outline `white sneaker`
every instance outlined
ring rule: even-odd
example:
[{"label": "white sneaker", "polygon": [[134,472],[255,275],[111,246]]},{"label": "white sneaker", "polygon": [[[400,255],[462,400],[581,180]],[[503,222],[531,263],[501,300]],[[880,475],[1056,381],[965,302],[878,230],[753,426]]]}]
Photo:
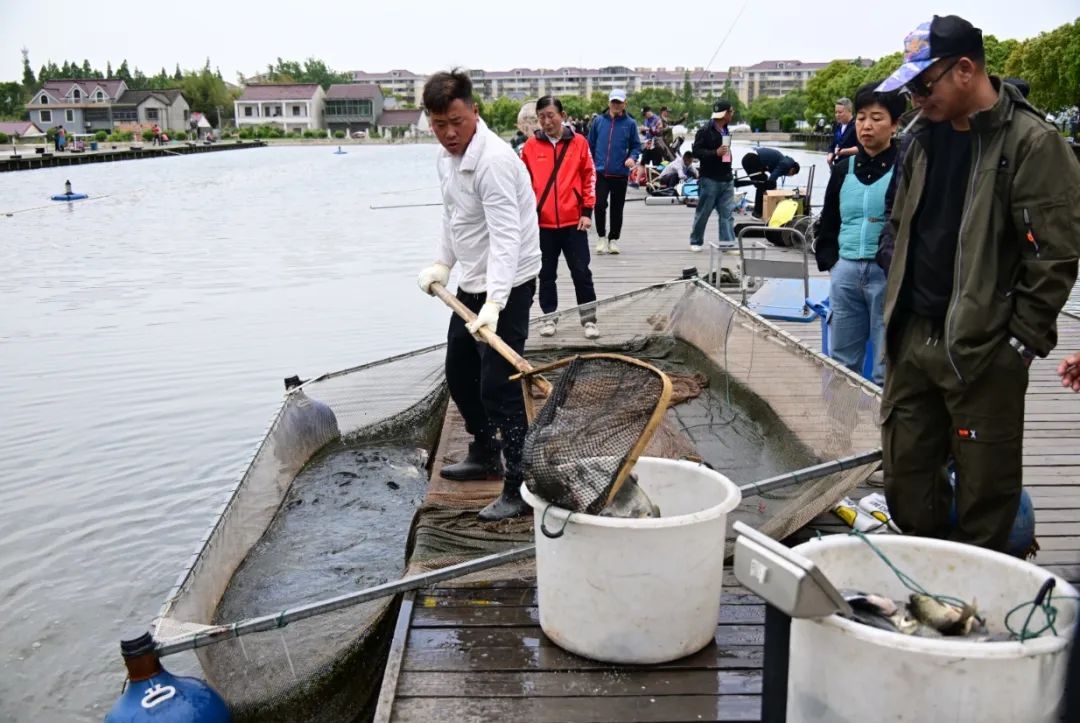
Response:
[{"label": "white sneaker", "polygon": [[597,338],[601,335],[595,322],[586,322],[583,326],[585,338],[592,340]]},{"label": "white sneaker", "polygon": [[620,254],[620,250],[613,239],[608,244],[608,253],[615,255]]},{"label": "white sneaker", "polygon": [[690,251],[696,253],[701,253],[703,250],[703,245],[695,244],[690,243]]},{"label": "white sneaker", "polygon": [[557,331],[557,317],[546,321],[541,324],[539,332],[541,337],[550,337],[555,335]]},{"label": "white sneaker", "polygon": [[595,250],[599,254],[605,254],[609,253],[609,243],[605,237],[599,237]]}]

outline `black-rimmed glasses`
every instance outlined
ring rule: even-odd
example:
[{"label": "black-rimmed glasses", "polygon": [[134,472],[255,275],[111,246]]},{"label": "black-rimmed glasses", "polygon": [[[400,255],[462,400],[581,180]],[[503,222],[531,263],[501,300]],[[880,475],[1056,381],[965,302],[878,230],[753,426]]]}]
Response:
[{"label": "black-rimmed glasses", "polygon": [[915,77],[905,85],[905,89],[912,95],[926,98],[932,94],[934,86],[942,80],[959,62],[960,58],[956,58],[946,66],[947,67],[932,80],[927,80],[923,79],[923,73]]}]

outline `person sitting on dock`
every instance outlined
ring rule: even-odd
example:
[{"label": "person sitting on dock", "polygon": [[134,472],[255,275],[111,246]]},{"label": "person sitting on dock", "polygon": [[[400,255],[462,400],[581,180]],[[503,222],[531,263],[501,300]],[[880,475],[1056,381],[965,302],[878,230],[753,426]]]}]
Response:
[{"label": "person sitting on dock", "polygon": [[[935,17],[906,36],[904,64],[876,90],[890,93],[904,88],[921,98],[921,116],[910,131],[915,138],[906,154],[889,224],[896,242],[886,288],[884,315],[887,371],[881,405],[884,479],[888,507],[899,528],[913,535],[944,538],[1004,552],[1022,498],[1025,399],[1032,360],[1049,355],[1057,341],[1056,320],[1075,283],[1080,252],[1080,165],[1065,141],[1017,89],[988,74],[981,30],[958,16]],[[944,472],[950,453],[956,463],[956,525],[950,525],[951,489]]]},{"label": "person sitting on dock", "polygon": [[698,178],[698,171],[693,165],[693,153],[688,150],[665,167],[657,179],[656,183],[661,188],[673,188],[689,178]]},{"label": "person sitting on dock", "polygon": [[[498,333],[503,341],[521,355],[528,337],[529,317],[541,261],[536,200],[527,170],[511,147],[488,128],[479,115],[468,74],[460,71],[436,73],[425,83],[422,96],[433,130],[443,149],[437,161],[444,205],[442,231],[433,264],[420,272],[418,282],[422,290],[430,294],[432,283],[447,284],[451,268],[457,264],[461,270],[456,297],[478,316],[468,324],[455,314],[450,319],[446,351],[446,377],[449,391],[473,440],[463,462],[442,467],[442,478],[458,481],[504,478],[502,494],[479,513],[480,520],[491,521],[523,515],[528,509],[519,491],[523,480],[522,452],[527,426],[522,384],[509,378],[518,371],[492,348],[473,337],[483,326]],[[505,458],[505,475],[500,457]]]},{"label": "person sitting on dock", "polygon": [[[588,235],[595,201],[595,172],[587,140],[562,123],[565,117],[560,99],[545,95],[536,102],[536,111],[541,128],[523,146],[521,157],[530,175],[537,203],[542,264],[539,276],[539,303],[544,314],[553,314],[558,308],[556,280],[560,254],[565,257],[573,282],[578,305],[593,303],[596,299],[591,270]],[[581,311],[580,315],[584,336],[589,339],[599,338],[594,306]],[[553,317],[541,326],[539,335],[547,337],[556,334],[558,317]]]}]

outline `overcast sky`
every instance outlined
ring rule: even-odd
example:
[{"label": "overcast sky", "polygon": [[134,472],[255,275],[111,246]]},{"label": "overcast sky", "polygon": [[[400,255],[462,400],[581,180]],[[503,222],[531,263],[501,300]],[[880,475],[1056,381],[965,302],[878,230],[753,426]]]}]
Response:
[{"label": "overcast sky", "polygon": [[422,73],[455,65],[493,70],[526,67],[627,65],[653,67],[706,66],[730,28],[731,32],[710,67],[719,70],[769,59],[819,61],[858,56],[874,58],[901,49],[904,34],[936,13],[958,13],[997,38],[1026,38],[1073,20],[1080,14],[1079,0],[957,0],[949,5],[921,0],[894,2],[780,2],[772,0],[718,2],[637,0],[522,4],[486,1],[380,0],[281,2],[247,1],[88,3],[84,0],[0,1],[0,81],[21,79],[21,48],[27,47],[35,74],[44,62],[87,59],[104,72],[107,59],[117,68],[123,59],[152,76],[163,66],[171,73],[178,61],[183,69],[201,67],[208,56],[227,81],[236,82],[236,73],[257,74],[278,56],[287,59],[323,58],[334,70],[381,71],[399,67]]}]

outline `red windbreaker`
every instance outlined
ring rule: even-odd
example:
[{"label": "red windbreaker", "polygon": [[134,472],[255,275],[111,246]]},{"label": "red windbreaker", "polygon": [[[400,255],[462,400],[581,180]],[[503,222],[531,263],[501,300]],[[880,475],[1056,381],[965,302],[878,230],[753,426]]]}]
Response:
[{"label": "red windbreaker", "polygon": [[570,144],[559,168],[556,180],[544,203],[544,208],[539,210],[539,227],[544,228],[561,228],[576,226],[582,216],[591,218],[595,202],[595,170],[586,137],[564,126],[562,138],[554,146],[543,131],[536,131],[536,135],[525,142],[521,156],[530,174],[535,195],[538,204],[549,181],[557,158],[566,144]]}]

